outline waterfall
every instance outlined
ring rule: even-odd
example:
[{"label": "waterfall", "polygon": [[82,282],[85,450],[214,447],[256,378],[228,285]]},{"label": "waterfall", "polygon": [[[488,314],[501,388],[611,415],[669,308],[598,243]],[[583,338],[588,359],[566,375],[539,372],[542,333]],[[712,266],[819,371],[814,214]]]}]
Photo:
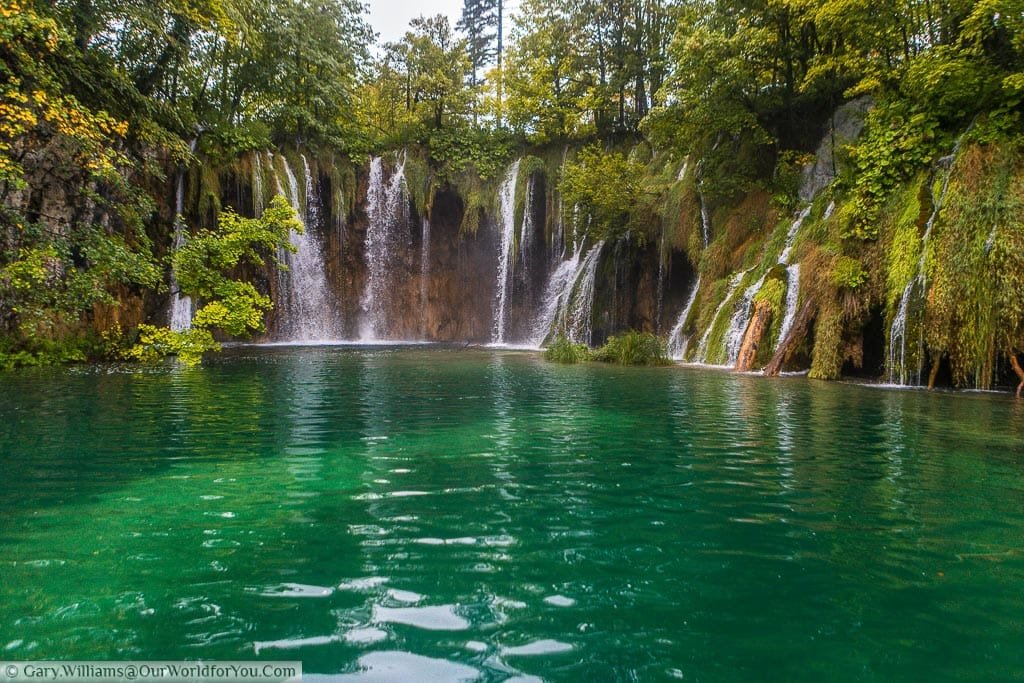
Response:
[{"label": "waterfall", "polygon": [[670,357],[677,360],[684,360],[688,345],[690,340],[689,336],[683,337],[682,330],[689,316],[696,299],[701,283],[701,274],[697,278],[682,312],[670,333],[668,341],[668,349]]},{"label": "waterfall", "polygon": [[[551,253],[552,263],[566,258],[566,248],[564,230],[564,201],[559,191],[557,201],[555,221],[552,232],[551,249]],[[562,160],[560,168],[560,177],[562,177],[568,154],[568,145],[563,150]]]},{"label": "waterfall", "polygon": [[735,365],[743,340],[744,336],[752,315],[754,299],[766,280],[769,271],[765,271],[757,281],[743,292],[731,318],[730,325],[725,337],[725,352],[727,365]]},{"label": "waterfall", "polygon": [[[753,307],[754,299],[764,283],[770,271],[766,271],[755,283],[746,289],[741,297],[735,310],[725,340],[726,359],[729,365],[735,364],[748,326],[753,313]],[[797,216],[788,229],[783,249],[778,260],[778,264],[787,265],[799,230],[803,223],[810,214],[812,206],[808,205]],[[794,299],[793,306],[797,305]]]},{"label": "waterfall", "polygon": [[702,231],[703,246],[706,248],[709,246],[711,237],[711,218],[709,209],[704,198],[703,194],[699,194]]},{"label": "waterfall", "polygon": [[[172,331],[179,332],[190,329],[194,313],[192,300],[189,296],[181,294],[179,285],[172,267],[170,278],[170,287],[172,296],[169,313],[169,327]],[[185,168],[183,167],[178,170],[176,185],[174,231],[174,235],[172,247],[175,252],[182,248],[187,241],[184,220]],[[197,142],[195,138],[190,141],[190,152],[194,153]]]},{"label": "waterfall", "polygon": [[273,180],[274,194],[284,194],[275,165],[274,156],[269,150],[265,152],[267,165],[271,170],[271,179]]},{"label": "waterfall", "polygon": [[561,332],[574,342],[590,344],[592,335],[593,296],[597,267],[604,244],[601,240],[582,258],[582,249],[577,249],[570,258],[562,262],[550,277],[542,301],[542,306],[532,328],[531,345],[540,346],[554,333]]},{"label": "waterfall", "polygon": [[570,340],[590,345],[592,340],[592,316],[593,300],[596,272],[604,242],[600,241],[590,250],[580,266],[580,272],[568,312],[566,328],[566,333]]},{"label": "waterfall", "polygon": [[430,219],[426,216],[422,216],[421,223],[420,286],[421,326],[421,337],[426,338],[427,331],[428,294],[430,270]]},{"label": "waterfall", "polygon": [[[891,383],[903,385],[907,384],[909,376],[906,366],[906,343],[907,327],[910,303],[916,288],[922,298],[927,291],[926,270],[926,261],[930,236],[935,223],[942,208],[951,178],[953,164],[959,151],[962,139],[962,135],[956,142],[950,155],[940,159],[940,164],[947,165],[946,174],[938,194],[932,196],[933,209],[926,224],[922,239],[921,249],[916,273],[904,288],[896,314],[890,326],[887,372],[887,380]],[[923,348],[923,337],[919,342],[919,354],[914,383],[919,386],[923,360],[920,353]]]},{"label": "waterfall", "polygon": [[252,179],[253,197],[253,214],[255,218],[260,218],[264,210],[263,170],[260,153],[257,152],[253,154],[253,175]]},{"label": "waterfall", "polygon": [[550,276],[542,299],[541,308],[533,325],[531,337],[531,344],[539,347],[545,342],[552,332],[554,323],[559,317],[559,312],[563,310],[571,295],[578,273],[581,255],[581,251],[577,250],[567,259],[560,263]]},{"label": "waterfall", "polygon": [[787,233],[786,240],[783,250],[778,260],[778,264],[788,265],[795,239],[800,228],[811,212],[812,206],[808,205],[796,218],[790,227]]},{"label": "waterfall", "polygon": [[317,180],[313,178],[307,157],[303,154],[299,154],[303,164],[305,180],[306,219],[305,223],[314,228],[319,226],[320,216],[320,205],[319,196],[317,192]]},{"label": "waterfall", "polygon": [[516,160],[508,170],[500,188],[498,196],[501,234],[500,238],[496,292],[497,296],[493,325],[492,342],[501,344],[505,342],[505,329],[508,301],[511,290],[511,280],[514,264],[514,256],[513,247],[515,239],[515,198],[520,160]]},{"label": "waterfall", "polygon": [[[182,294],[175,275],[172,268],[170,283],[172,295],[169,317],[169,326],[171,330],[178,332],[190,329],[193,313],[193,304],[190,297]],[[178,170],[176,190],[176,213],[174,221],[174,230],[173,249],[176,252],[186,244],[184,219],[182,214],[184,209],[184,193],[185,171],[183,168]]]},{"label": "waterfall", "polygon": [[735,273],[730,280],[724,297],[712,316],[708,326],[698,345],[698,355],[697,362],[702,363],[707,363],[708,343],[716,321],[727,304],[731,299],[743,278],[750,271],[748,270]]},{"label": "waterfall", "polygon": [[360,323],[360,336],[364,339],[376,339],[377,328],[381,326],[378,296],[382,292],[387,256],[387,241],[386,192],[383,179],[383,163],[381,157],[372,157],[370,164],[366,202],[366,211],[368,219],[365,253],[367,264],[367,283],[361,302],[363,317]]},{"label": "waterfall", "polygon": [[286,341],[310,341],[334,339],[340,336],[340,328],[327,284],[321,245],[318,238],[320,205],[316,182],[305,155],[300,155],[303,165],[305,210],[300,202],[297,179],[286,157],[280,157],[286,175],[290,203],[304,225],[302,234],[293,231],[288,237],[294,251],[282,250],[280,257],[288,270],[279,272],[278,280],[280,287],[278,302],[280,336]]},{"label": "waterfall", "polygon": [[797,263],[787,267],[787,288],[785,304],[785,311],[778,338],[778,343],[781,344],[786,338],[793,324],[797,311],[797,307],[799,296],[800,265]]},{"label": "waterfall", "polygon": [[533,210],[534,199],[533,184],[528,178],[526,186],[523,221],[520,236],[518,256],[523,268],[522,272],[525,279],[528,262],[529,249],[532,247],[534,227]]},{"label": "waterfall", "polygon": [[391,289],[390,266],[396,245],[397,233],[401,219],[407,218],[403,204],[406,200],[404,169],[404,157],[398,164],[388,183],[384,184],[383,159],[374,156],[371,160],[366,207],[368,222],[365,253],[367,265],[367,282],[361,302],[363,316],[360,325],[360,338],[365,341],[389,338],[390,328],[386,307]]}]

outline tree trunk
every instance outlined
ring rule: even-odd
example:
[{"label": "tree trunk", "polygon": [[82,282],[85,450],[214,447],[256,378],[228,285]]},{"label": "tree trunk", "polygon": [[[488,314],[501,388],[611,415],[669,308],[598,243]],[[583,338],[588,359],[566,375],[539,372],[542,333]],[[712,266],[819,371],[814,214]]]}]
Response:
[{"label": "tree trunk", "polygon": [[1016,396],[1019,400],[1022,396],[1022,392],[1024,392],[1024,370],[1018,360],[1015,352],[1010,352],[1009,355],[1011,366],[1020,381],[1017,388]]},{"label": "tree trunk", "polygon": [[773,316],[773,312],[770,303],[766,301],[760,301],[755,304],[753,315],[744,336],[734,369],[737,372],[748,372],[752,370],[761,342]]},{"label": "tree trunk", "polygon": [[927,388],[930,391],[934,389],[941,363],[941,355],[933,361],[930,371]]},{"label": "tree trunk", "polygon": [[812,300],[807,300],[796,316],[788,334],[786,338],[781,340],[777,349],[764,371],[765,376],[774,377],[779,375],[782,367],[799,341],[805,337],[809,326],[817,314],[817,309]]}]

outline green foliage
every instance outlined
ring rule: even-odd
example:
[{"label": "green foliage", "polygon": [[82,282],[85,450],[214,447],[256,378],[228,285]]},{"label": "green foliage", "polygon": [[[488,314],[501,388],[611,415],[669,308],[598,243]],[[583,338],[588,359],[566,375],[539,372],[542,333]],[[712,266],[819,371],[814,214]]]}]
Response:
[{"label": "green foliage", "polygon": [[610,337],[605,345],[593,352],[593,359],[598,361],[623,365],[645,365],[649,366],[668,365],[672,363],[668,355],[665,341],[653,334],[631,330],[621,335]]},{"label": "green foliage", "polygon": [[840,255],[836,260],[831,274],[834,285],[838,288],[845,288],[851,290],[855,290],[866,282],[868,278],[868,274],[859,260],[846,256]]},{"label": "green foliage", "polygon": [[290,248],[289,233],[293,230],[301,232],[302,225],[285,199],[278,194],[258,219],[242,218],[229,209],[221,213],[216,231],[203,230],[193,235],[172,257],[174,272],[182,292],[203,302],[194,315],[191,328],[182,332],[146,325],[139,325],[137,342],[125,354],[126,358],[139,361],[152,361],[172,354],[190,366],[200,362],[203,352],[220,349],[212,333],[217,330],[235,337],[246,336],[264,329],[264,314],[273,307],[269,297],[259,293],[253,284],[230,276],[240,265],[261,266],[269,254],[276,261],[276,250]]},{"label": "green foliage", "polygon": [[908,282],[916,275],[922,246],[921,241],[919,221],[921,210],[920,194],[925,178],[925,174],[919,174],[917,178],[909,182],[891,201],[887,211],[892,217],[886,227],[887,238],[886,251],[887,257],[885,291],[885,302],[890,311],[894,308]]},{"label": "green foliage", "polygon": [[511,46],[505,56],[502,93],[496,93],[498,118],[507,120],[512,129],[535,143],[544,144],[572,138],[583,139],[592,135],[606,136],[627,131],[633,132],[658,98],[668,70],[667,48],[675,21],[669,4],[629,0],[622,2],[575,3],[570,0],[525,0],[517,6]]},{"label": "green foliage", "polygon": [[197,325],[190,329],[178,332],[167,328],[143,324],[138,327],[138,335],[136,343],[121,354],[125,359],[137,362],[152,363],[159,361],[172,355],[187,366],[194,366],[200,363],[205,352],[220,350],[220,345],[216,343],[210,331]]},{"label": "green foliage", "polygon": [[580,216],[580,226],[584,234],[596,240],[616,239],[629,231],[632,225],[631,219],[643,193],[642,179],[644,171],[643,165],[629,161],[620,152],[606,152],[595,144],[582,149],[576,159],[566,163],[559,187],[566,206],[576,206]]},{"label": "green foliage", "polygon": [[926,344],[933,355],[947,354],[957,383],[987,388],[991,385],[996,368],[996,353],[1016,353],[1024,348],[1024,199],[1024,173],[1021,150],[1015,147],[972,146],[963,151],[955,166],[945,208],[934,230],[932,255],[927,262],[927,279],[930,284],[923,321]]},{"label": "green foliage", "polygon": [[544,357],[546,361],[568,364],[573,364],[587,361],[591,359],[591,350],[584,344],[573,343],[563,335],[559,334],[549,345],[544,352]]},{"label": "green foliage", "polygon": [[428,146],[431,156],[439,166],[442,176],[448,178],[471,169],[484,180],[496,177],[503,170],[511,156],[513,141],[505,132],[476,129],[461,125],[431,130],[428,139]]},{"label": "green foliage", "polygon": [[852,221],[847,230],[846,236],[862,239],[875,239],[878,235],[878,225],[881,207],[898,185],[911,177],[937,156],[939,148],[937,144],[938,122],[930,113],[913,113],[903,103],[895,103],[885,107],[879,107],[869,113],[867,129],[862,139],[851,148],[851,156],[854,163]]},{"label": "green foliage", "polygon": [[190,236],[187,243],[173,255],[174,273],[183,292],[205,300],[240,294],[225,274],[243,262],[258,266],[263,265],[267,254],[273,254],[278,247],[287,247],[289,231],[301,232],[303,228],[284,196],[276,195],[259,219],[244,218],[229,209],[221,213],[217,230],[202,230]]}]

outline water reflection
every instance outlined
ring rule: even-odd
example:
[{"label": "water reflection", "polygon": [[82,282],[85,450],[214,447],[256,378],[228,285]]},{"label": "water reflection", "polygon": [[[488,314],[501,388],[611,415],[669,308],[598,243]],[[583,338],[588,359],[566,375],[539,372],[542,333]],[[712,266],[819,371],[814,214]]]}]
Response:
[{"label": "water reflection", "polygon": [[1024,612],[1019,409],[1003,397],[931,395],[787,380],[774,382],[695,369],[549,365],[530,353],[375,348],[239,349],[199,372],[56,374],[10,379],[0,398],[0,442],[0,542],[0,645],[10,657],[301,658],[311,678],[481,680],[751,678],[770,670],[781,678],[904,678],[952,672],[998,679],[1020,669],[1019,615]]}]

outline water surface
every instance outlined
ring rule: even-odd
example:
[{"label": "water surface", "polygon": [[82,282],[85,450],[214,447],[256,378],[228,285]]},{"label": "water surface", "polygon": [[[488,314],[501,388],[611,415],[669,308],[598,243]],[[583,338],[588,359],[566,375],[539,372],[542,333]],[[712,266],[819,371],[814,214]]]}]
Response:
[{"label": "water surface", "polygon": [[301,659],[307,672],[374,680],[636,680],[1009,679],[1024,672],[1024,406],[1005,395],[925,393],[787,379],[774,381],[689,368],[630,369],[545,364],[536,354],[500,350],[321,348],[235,348],[202,369],[109,367],[27,370],[0,375],[0,659]]}]

